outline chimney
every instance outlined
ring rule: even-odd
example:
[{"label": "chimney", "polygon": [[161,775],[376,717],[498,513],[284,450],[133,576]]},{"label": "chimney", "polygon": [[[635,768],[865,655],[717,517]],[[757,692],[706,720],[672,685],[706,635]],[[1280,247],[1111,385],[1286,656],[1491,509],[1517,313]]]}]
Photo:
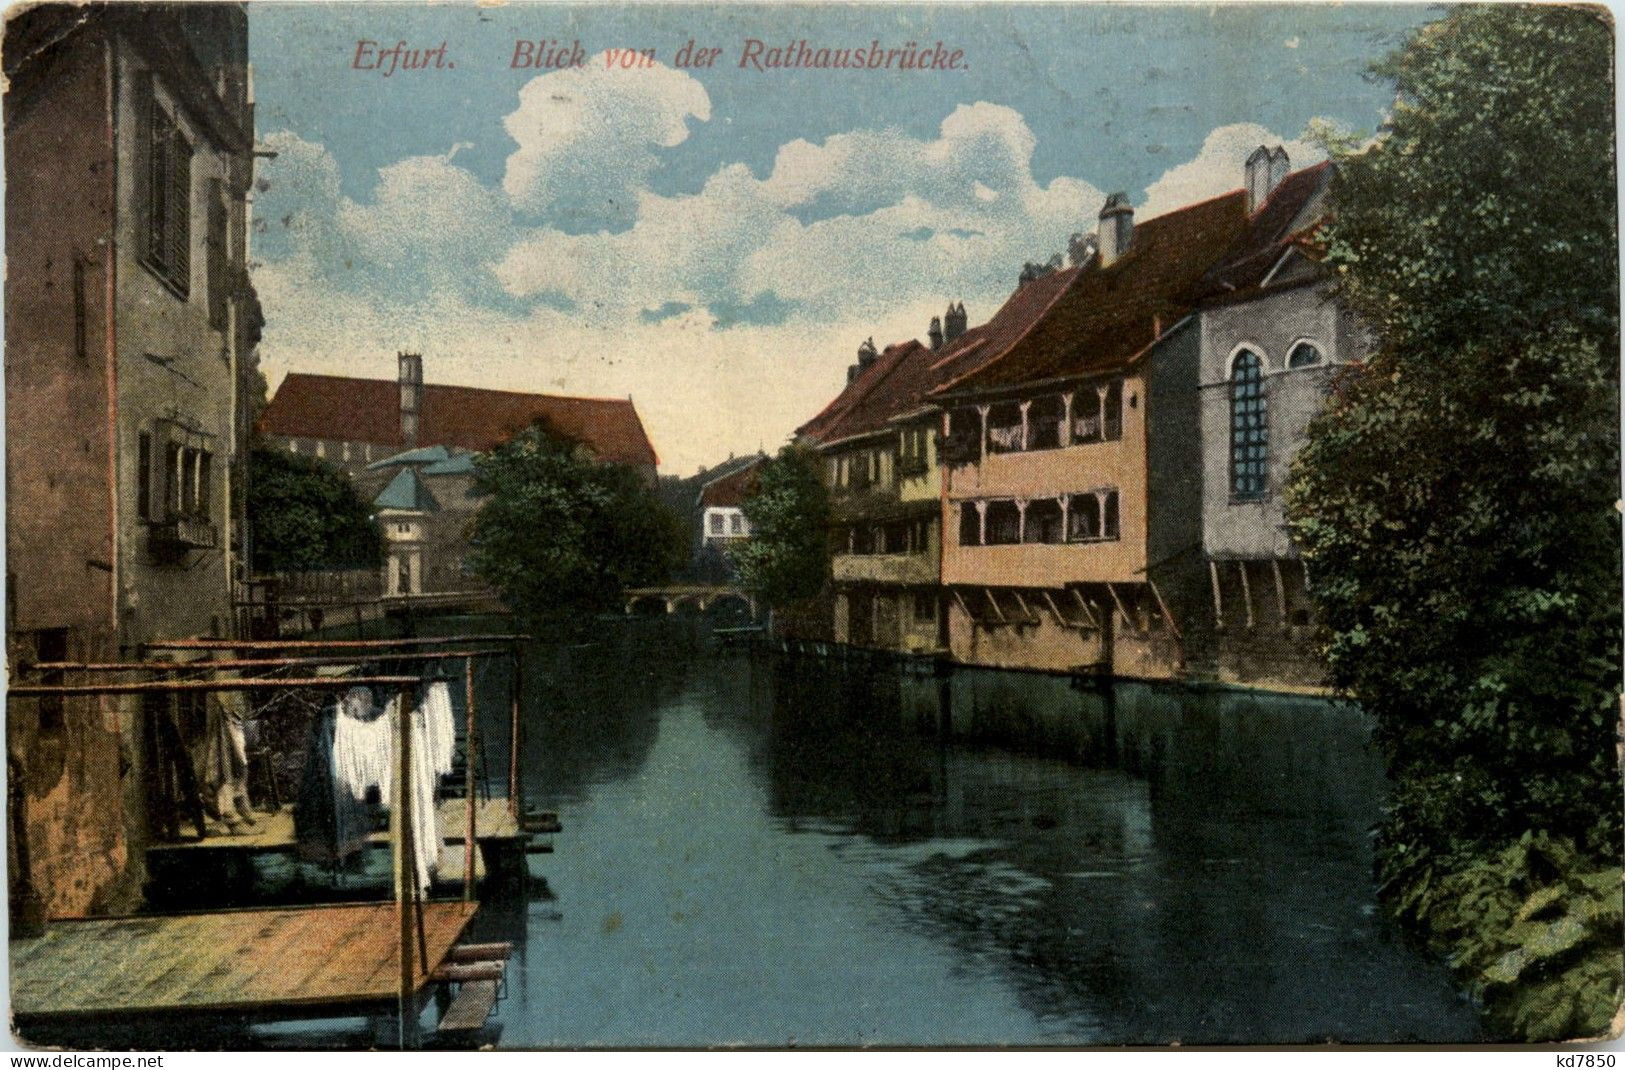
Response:
[{"label": "chimney", "polygon": [[1102,209],[1099,218],[1098,237],[1100,264],[1103,268],[1109,266],[1127,252],[1132,241],[1133,223],[1133,210],[1124,192],[1110,194]]},{"label": "chimney", "polygon": [[1248,214],[1256,213],[1273,191],[1285,177],[1289,169],[1289,158],[1283,147],[1278,145],[1272,150],[1261,145],[1247,157],[1245,164],[1245,185]]},{"label": "chimney", "polygon": [[421,354],[398,352],[400,399],[400,429],[403,448],[411,449],[417,446],[421,410],[423,375]]},{"label": "chimney", "polygon": [[873,365],[878,358],[878,352],[871,337],[859,346],[857,363],[849,366],[848,373],[848,383],[855,381],[863,372]]},{"label": "chimney", "polygon": [[941,319],[937,317],[932,317],[928,331],[928,338],[931,350],[940,350],[944,343],[944,333]]},{"label": "chimney", "polygon": [[967,329],[967,314],[962,303],[951,303],[945,315],[943,323],[944,329],[944,344],[951,343],[964,335]]}]

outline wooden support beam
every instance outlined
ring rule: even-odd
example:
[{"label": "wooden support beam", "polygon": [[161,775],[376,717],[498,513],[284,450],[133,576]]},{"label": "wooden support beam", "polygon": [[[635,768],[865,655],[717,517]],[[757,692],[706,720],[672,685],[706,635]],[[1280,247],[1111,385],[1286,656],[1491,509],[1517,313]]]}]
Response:
[{"label": "wooden support beam", "polygon": [[413,676],[388,675],[384,676],[319,677],[315,678],[242,678],[222,680],[191,680],[147,681],[74,685],[17,685],[7,688],[7,696],[20,698],[50,695],[102,695],[187,692],[223,692],[262,689],[324,688],[337,689],[355,686],[417,684],[420,678]]},{"label": "wooden support beam", "polygon": [[151,641],[143,644],[147,650],[208,650],[231,649],[258,650],[287,649],[380,649],[449,646],[487,642],[528,642],[532,638],[528,634],[467,634],[450,636],[363,640],[270,640],[188,639]]},{"label": "wooden support beam", "polygon": [[203,659],[184,661],[75,662],[69,661],[28,663],[18,666],[19,671],[129,672],[177,673],[203,671],[239,671],[244,669],[352,665],[362,662],[418,663],[445,660],[508,656],[505,650],[457,650],[426,653],[380,653],[363,655],[233,659]]},{"label": "wooden support beam", "polygon": [[1053,616],[1058,626],[1063,627],[1070,627],[1069,623],[1061,613],[1056,603],[1048,590],[1044,589],[1042,593],[1051,610]]},{"label": "wooden support beam", "polygon": [[1086,618],[1095,630],[1099,630],[1101,626],[1099,620],[1095,615],[1089,603],[1076,588],[1066,588],[1070,591],[1084,613]]},{"label": "wooden support beam", "polygon": [[982,588],[984,595],[992,607],[1000,622],[1006,622],[1006,619],[995,598],[990,588],[984,587]]},{"label": "wooden support beam", "polygon": [[1246,611],[1245,622],[1247,628],[1252,629],[1255,625],[1255,621],[1249,580],[1245,560],[1241,560],[1237,562],[1242,584],[1243,596]]},{"label": "wooden support beam", "polygon": [[1176,640],[1182,640],[1182,634],[1174,618],[1161,595],[1160,591],[1154,581],[1147,577],[1147,583],[1157,603],[1162,616]]},{"label": "wooden support beam", "polygon": [[1209,558],[1209,571],[1214,605],[1215,623],[1217,629],[1223,630],[1224,626],[1221,589],[1220,579],[1217,562]]},{"label": "wooden support beam", "polygon": [[1039,617],[1034,614],[1022,596],[1019,589],[1012,588],[1012,591],[1025,616],[1034,623],[1039,623]]},{"label": "wooden support beam", "polygon": [[417,1026],[416,979],[413,950],[413,902],[416,897],[417,877],[413,854],[411,819],[411,725],[415,714],[413,689],[403,686],[398,694],[399,712],[393,782],[391,794],[393,866],[398,927],[397,953],[398,977],[397,1011],[399,1048],[404,1051],[417,1045]]},{"label": "wooden support beam", "polygon": [[460,944],[453,946],[446,955],[446,961],[453,963],[467,963],[505,960],[512,954],[513,946],[510,942],[491,942],[486,943]]},{"label": "wooden support beam", "polygon": [[1280,624],[1283,629],[1288,626],[1286,598],[1282,573],[1278,559],[1271,558],[1271,562]]},{"label": "wooden support beam", "polygon": [[1126,625],[1132,626],[1134,623],[1130,617],[1127,610],[1116,591],[1114,585],[1108,581],[1105,584],[1116,608]]},{"label": "wooden support beam", "polygon": [[477,727],[474,667],[474,662],[471,657],[465,661],[465,778],[466,822],[464,833],[464,902],[473,902],[475,881],[476,819],[476,782],[475,747]]},{"label": "wooden support beam", "polygon": [[521,744],[521,710],[523,687],[523,648],[517,645],[514,650],[513,679],[511,694],[509,812],[517,818],[520,812],[520,794],[519,756]]}]

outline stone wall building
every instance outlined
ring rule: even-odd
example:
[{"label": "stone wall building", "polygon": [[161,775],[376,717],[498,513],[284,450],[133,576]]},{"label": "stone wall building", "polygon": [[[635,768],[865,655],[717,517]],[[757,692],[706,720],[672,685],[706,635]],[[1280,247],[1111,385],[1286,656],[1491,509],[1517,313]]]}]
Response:
[{"label": "stone wall building", "polygon": [[1366,333],[1333,296],[1310,236],[1325,215],[1329,168],[1322,164],[1281,179],[1265,168],[1285,169],[1285,153],[1260,149],[1248,160],[1248,194],[1261,196],[1253,244],[1231,256],[1209,281],[1210,296],[1199,314],[1202,466],[1202,545],[1207,567],[1213,639],[1205,661],[1212,674],[1227,682],[1315,686],[1324,683],[1324,666],[1314,646],[1306,567],[1287,531],[1282,492],[1310,420],[1320,410],[1338,367],[1362,358],[1370,345]]},{"label": "stone wall building", "polygon": [[[165,8],[38,6],[8,19],[5,36],[7,511],[8,656],[10,663],[131,657],[149,640],[222,633],[231,626],[233,580],[240,575],[246,418],[243,385],[254,371],[261,315],[246,273],[247,201],[253,167],[253,111],[247,59],[247,18],[243,5],[203,3]],[[133,894],[147,825],[155,711],[107,700],[13,701],[8,707],[9,839],[14,905],[51,915],[83,914]]]}]

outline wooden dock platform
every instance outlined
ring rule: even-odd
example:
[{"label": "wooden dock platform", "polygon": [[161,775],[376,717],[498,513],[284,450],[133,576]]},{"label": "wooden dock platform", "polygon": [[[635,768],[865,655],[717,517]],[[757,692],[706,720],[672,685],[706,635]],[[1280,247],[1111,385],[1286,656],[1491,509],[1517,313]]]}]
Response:
[{"label": "wooden dock platform", "polygon": [[[49,924],[42,936],[10,942],[12,1010],[18,1029],[85,1020],[104,1021],[180,1015],[234,1015],[268,1022],[395,1011],[400,977],[397,954],[401,932],[396,904],[379,903],[58,921]],[[477,906],[460,902],[427,902],[423,911],[429,973],[418,976],[420,998],[434,982],[431,978],[474,915]]]}]

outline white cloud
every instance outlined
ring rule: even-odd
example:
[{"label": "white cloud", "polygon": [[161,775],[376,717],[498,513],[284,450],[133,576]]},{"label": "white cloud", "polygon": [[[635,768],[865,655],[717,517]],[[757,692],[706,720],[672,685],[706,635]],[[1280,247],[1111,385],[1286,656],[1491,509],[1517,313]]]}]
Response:
[{"label": "white cloud", "polygon": [[1242,187],[1245,158],[1260,145],[1284,146],[1294,170],[1325,160],[1325,153],[1310,142],[1282,137],[1257,124],[1239,123],[1213,129],[1194,159],[1170,169],[1147,188],[1145,202],[1139,209],[1140,218],[1148,218]]},{"label": "white cloud", "polygon": [[874,317],[928,295],[935,301],[972,297],[987,301],[1009,290],[1022,263],[1064,248],[1067,235],[1085,224],[1104,197],[1088,183],[1063,177],[1041,187],[1030,174],[1035,138],[1019,112],[980,102],[959,107],[943,121],[936,139],[914,139],[895,131],[859,131],[835,135],[818,145],[799,139],[781,147],[768,177],[758,180],[742,164],[721,167],[697,194],[668,197],[642,193],[634,225],[619,233],[570,234],[551,228],[540,229],[511,247],[496,271],[511,294],[523,297],[550,295],[572,301],[586,315],[612,320],[630,306],[641,310],[673,301],[719,308],[769,299],[775,308],[795,308],[801,317],[821,320],[856,311]]},{"label": "white cloud", "polygon": [[[859,341],[872,335],[881,344],[918,336],[950,300],[965,300],[973,323],[983,321],[1009,295],[1021,264],[1065,249],[1068,234],[1092,225],[1104,194],[1088,182],[1064,176],[1042,185],[1031,174],[1035,137],[1020,113],[988,102],[958,106],[931,137],[911,137],[895,130],[862,130],[783,145],[764,179],[740,163],[724,163],[694,192],[661,196],[648,187],[661,150],[686,139],[689,119],[709,120],[710,103],[698,81],[665,68],[620,72],[589,68],[539,76],[526,85],[506,125],[518,144],[499,187],[454,163],[461,147],[384,166],[364,197],[345,196],[335,162],[323,147],[283,131],[266,139],[281,155],[264,169],[270,186],[256,198],[258,285],[268,318],[261,354],[273,384],[289,369],[391,378],[396,349],[421,349],[431,381],[477,383],[508,389],[634,397],[668,471],[691,471],[728,453],[775,447],[840,388]],[[1170,170],[1148,189],[1146,216],[1238,186],[1246,152],[1284,140],[1253,124],[1214,130],[1195,159]],[[626,209],[616,229],[580,234],[572,222],[606,215],[582,191]],[[1316,158],[1301,141],[1284,141],[1296,167]]]},{"label": "white cloud", "polygon": [[518,108],[504,118],[504,126],[517,145],[507,162],[502,186],[517,208],[547,214],[556,219],[580,214],[583,218],[627,217],[659,161],[655,149],[679,146],[688,136],[688,119],[710,120],[711,104],[703,85],[688,74],[660,65],[632,70],[608,69],[601,55],[592,57],[584,67],[569,68],[533,78],[520,90]]}]

